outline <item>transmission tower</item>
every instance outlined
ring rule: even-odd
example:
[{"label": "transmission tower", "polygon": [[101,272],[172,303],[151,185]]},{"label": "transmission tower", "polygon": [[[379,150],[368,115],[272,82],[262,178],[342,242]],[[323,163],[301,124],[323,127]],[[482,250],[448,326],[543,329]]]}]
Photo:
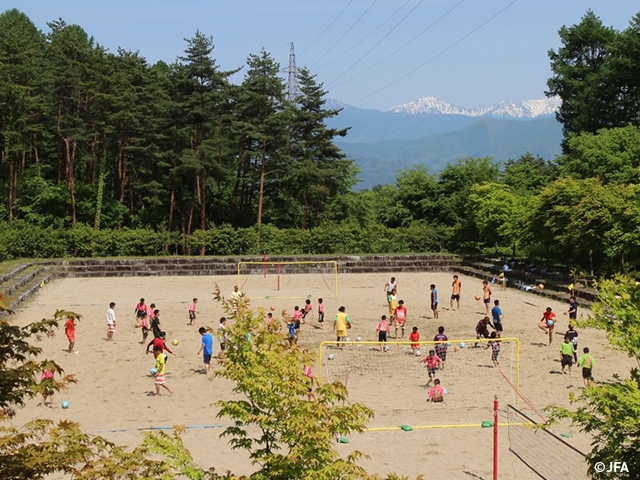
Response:
[{"label": "transmission tower", "polygon": [[299,93],[299,89],[297,79],[297,70],[295,54],[294,48],[294,44],[295,43],[291,42],[290,47],[289,61],[288,76],[288,101],[294,101],[298,97]]}]

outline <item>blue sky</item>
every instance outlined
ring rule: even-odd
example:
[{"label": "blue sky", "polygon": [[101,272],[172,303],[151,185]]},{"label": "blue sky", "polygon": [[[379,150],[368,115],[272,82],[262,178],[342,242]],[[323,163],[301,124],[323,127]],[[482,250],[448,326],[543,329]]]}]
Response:
[{"label": "blue sky", "polygon": [[[118,47],[138,51],[151,63],[161,60],[172,62],[185,48],[184,38],[191,38],[196,30],[212,36],[216,47],[213,54],[222,69],[233,69],[243,65],[248,54],[265,49],[286,69],[288,63],[290,42],[294,42],[298,66],[308,66],[329,91],[328,97],[363,108],[387,109],[423,96],[432,96],[465,107],[479,107],[507,100],[543,98],[545,83],[550,74],[547,50],[560,46],[557,31],[561,26],[578,23],[589,7],[609,26],[622,30],[640,9],[637,0],[453,0],[113,0],[103,2],[69,0],[0,0],[0,10],[19,8],[43,31],[48,31],[47,22],[58,18],[80,25],[100,44],[115,52]],[[234,80],[241,81],[242,71]]]}]

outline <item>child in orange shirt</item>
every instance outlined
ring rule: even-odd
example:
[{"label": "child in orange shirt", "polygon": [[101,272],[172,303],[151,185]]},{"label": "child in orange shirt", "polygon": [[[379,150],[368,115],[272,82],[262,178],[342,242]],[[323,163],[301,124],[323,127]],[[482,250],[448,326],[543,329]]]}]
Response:
[{"label": "child in orange shirt", "polygon": [[418,343],[420,339],[420,337],[417,326],[412,327],[412,332],[409,336],[409,340],[414,343],[411,344],[411,347],[414,352],[420,348],[420,344]]},{"label": "child in orange shirt", "polygon": [[72,354],[75,343],[75,325],[74,320],[71,316],[65,323],[65,333],[68,339],[69,343],[68,352]]}]

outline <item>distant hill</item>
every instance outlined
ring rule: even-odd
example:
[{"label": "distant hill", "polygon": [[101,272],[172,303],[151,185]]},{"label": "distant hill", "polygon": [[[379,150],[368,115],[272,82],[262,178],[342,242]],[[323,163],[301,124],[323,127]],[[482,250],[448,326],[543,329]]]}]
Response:
[{"label": "distant hill", "polygon": [[[468,124],[454,131],[431,133],[421,138],[407,139],[393,138],[401,129],[394,124],[393,131],[384,135],[380,134],[378,141],[351,142],[340,139],[336,142],[348,157],[355,160],[361,170],[360,182],[355,188],[359,189],[370,188],[377,184],[394,183],[398,170],[409,168],[416,164],[425,164],[430,172],[439,172],[449,163],[459,158],[492,156],[496,162],[517,158],[528,152],[551,160],[561,153],[562,127],[553,117],[548,116],[530,120],[510,120],[485,117],[462,117],[471,120]],[[437,125],[434,121],[434,128],[446,129],[461,119],[456,115],[447,116],[439,115],[441,119],[452,119],[452,123]],[[413,114],[404,114],[410,118]],[[358,129],[363,128],[360,122]],[[429,124],[430,120],[423,124]]]}]

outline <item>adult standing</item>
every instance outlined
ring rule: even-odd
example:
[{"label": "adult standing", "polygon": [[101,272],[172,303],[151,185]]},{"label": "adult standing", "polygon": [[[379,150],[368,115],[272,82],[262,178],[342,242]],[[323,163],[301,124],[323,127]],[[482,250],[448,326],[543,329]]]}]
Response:
[{"label": "adult standing", "polygon": [[568,311],[563,313],[563,315],[568,315],[569,317],[569,325],[573,325],[577,319],[577,314],[578,306],[577,302],[576,297],[572,295],[569,300],[569,307]]},{"label": "adult standing", "polygon": [[338,312],[335,316],[334,321],[334,330],[336,333],[337,342],[344,341],[347,335],[347,329],[351,328],[349,316],[346,314],[346,310],[344,306],[339,306]]},{"label": "adult standing", "polygon": [[460,304],[461,283],[459,279],[458,275],[454,275],[452,285],[452,293],[450,301],[450,308],[453,309],[453,301],[455,300],[457,303],[457,308],[459,311]]},{"label": "adult standing", "polygon": [[502,323],[503,319],[503,314],[501,309],[499,305],[499,300],[494,300],[494,306],[491,311],[494,326],[498,336],[500,336],[503,331],[503,327]]},{"label": "adult standing", "polygon": [[387,298],[391,295],[394,290],[395,290],[397,294],[397,288],[398,284],[395,277],[391,277],[391,279],[385,283],[384,290],[385,291],[385,295]]},{"label": "adult standing", "polygon": [[106,319],[107,321],[107,340],[112,342],[113,338],[113,334],[116,328],[116,321],[115,308],[116,304],[113,302],[111,302],[107,311]]},{"label": "adult standing", "polygon": [[158,338],[161,337],[162,327],[161,329],[160,318],[160,312],[157,308],[153,313],[154,315],[151,321],[151,325],[152,331],[154,338]]}]

